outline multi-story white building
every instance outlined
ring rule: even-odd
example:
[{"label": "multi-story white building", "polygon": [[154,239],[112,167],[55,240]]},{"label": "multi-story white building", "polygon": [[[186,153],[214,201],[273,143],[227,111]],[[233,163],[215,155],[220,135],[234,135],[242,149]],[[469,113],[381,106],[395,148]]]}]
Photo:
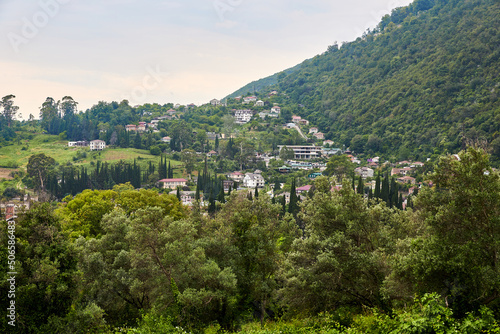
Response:
[{"label": "multi-story white building", "polygon": [[[287,148],[292,149],[293,149],[294,153],[294,159],[315,159],[313,158],[321,157],[321,149],[323,149],[319,146],[312,146],[290,145],[286,145]],[[281,151],[281,149],[286,146],[284,145],[278,145],[279,150]]]},{"label": "multi-story white building", "polygon": [[249,188],[254,188],[258,187],[259,188],[263,188],[265,183],[265,181],[261,174],[255,173],[247,173],[244,178],[243,181],[243,186]]},{"label": "multi-story white building", "polygon": [[89,147],[91,151],[96,150],[103,150],[106,148],[106,144],[105,141],[99,140],[94,140],[90,142]]},{"label": "multi-story white building", "polygon": [[248,110],[244,109],[246,110],[237,110],[235,111],[235,115],[236,123],[240,124],[244,124],[249,122],[253,116],[253,112],[252,110]]},{"label": "multi-story white building", "polygon": [[167,189],[167,188],[171,189],[175,189],[179,186],[183,187],[186,186],[187,180],[182,178],[173,178],[171,179],[164,179],[157,181],[162,184],[163,184],[163,188]]}]

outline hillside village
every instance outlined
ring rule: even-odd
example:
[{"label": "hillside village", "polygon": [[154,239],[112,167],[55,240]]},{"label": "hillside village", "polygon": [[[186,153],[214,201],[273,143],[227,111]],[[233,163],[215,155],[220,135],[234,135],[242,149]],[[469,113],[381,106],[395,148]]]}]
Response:
[{"label": "hillside village", "polygon": [[[338,180],[340,186],[343,177],[349,179],[360,178],[363,182],[363,192],[367,197],[372,196],[377,186],[376,177],[394,178],[400,185],[398,190],[403,201],[402,208],[407,206],[407,198],[425,184],[421,174],[424,164],[420,162],[399,161],[381,161],[379,157],[358,156],[347,147],[338,147],[334,141],[328,139],[308,120],[289,112],[275,101],[280,95],[278,91],[272,91],[267,94],[240,96],[222,101],[213,99],[205,105],[197,106],[193,104],[183,106],[178,104],[161,113],[144,110],[137,122],[124,124],[122,137],[134,138],[135,148],[139,139],[149,138],[149,147],[153,149],[160,147],[154,154],[167,155],[175,153],[176,149],[173,145],[176,135],[171,130],[171,126],[208,107],[229,111],[230,121],[234,123],[229,134],[223,127],[210,131],[202,131],[205,143],[196,147],[204,149],[194,151],[198,174],[204,161],[211,165],[218,178],[223,181],[226,194],[233,190],[264,191],[274,198],[284,198],[289,204],[291,180],[295,178],[298,185],[295,190],[299,199],[304,197],[311,188],[315,177],[322,175],[336,175],[327,168],[333,157],[345,157],[350,163],[348,174],[344,172]],[[246,133],[249,129],[254,133],[259,127],[272,125],[276,129],[281,128],[283,132],[298,135],[292,145],[277,142],[272,150],[256,150],[252,147],[238,169],[216,168],[228,156],[225,150],[230,142],[248,137]],[[196,199],[197,178],[187,174],[186,169],[178,170],[176,178],[160,178],[152,183],[141,183],[141,187],[155,187],[159,189],[175,192],[177,188],[181,189],[179,196],[184,205],[191,206],[197,199],[204,206],[208,206],[208,193],[203,193]],[[118,145],[111,139],[106,141],[106,130],[100,130],[99,139],[71,141],[67,141],[68,148],[79,151],[87,149],[91,152],[114,150]],[[1,205],[3,212],[7,213],[7,207],[11,208],[8,214],[14,214],[30,204],[18,198],[13,198]],[[198,136],[199,131],[193,129],[191,134],[194,139]],[[360,183],[356,180],[354,187],[358,188]]]}]

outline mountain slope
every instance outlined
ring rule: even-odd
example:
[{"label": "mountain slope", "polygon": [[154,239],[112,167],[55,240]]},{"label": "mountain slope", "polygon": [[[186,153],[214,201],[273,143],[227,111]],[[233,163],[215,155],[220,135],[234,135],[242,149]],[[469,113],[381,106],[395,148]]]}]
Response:
[{"label": "mountain slope", "polygon": [[456,151],[464,145],[465,139],[487,139],[494,149],[500,154],[500,102],[498,98],[500,86],[500,6],[497,0],[417,0],[409,6],[394,10],[392,14],[383,18],[378,28],[353,42],[345,44],[340,48],[331,45],[325,53],[302,63],[300,69],[286,76],[281,76],[274,88],[289,96],[289,105],[300,104],[304,105],[299,114],[313,121],[324,132],[339,145],[345,145],[358,152],[381,153],[403,158],[416,158],[447,151]]},{"label": "mountain slope", "polygon": [[252,82],[246,85],[229,95],[223,99],[231,98],[239,96],[244,96],[250,93],[253,94],[259,92],[267,87],[277,84],[279,77],[281,73],[289,74],[294,72],[300,69],[300,63],[298,65],[267,77]]}]

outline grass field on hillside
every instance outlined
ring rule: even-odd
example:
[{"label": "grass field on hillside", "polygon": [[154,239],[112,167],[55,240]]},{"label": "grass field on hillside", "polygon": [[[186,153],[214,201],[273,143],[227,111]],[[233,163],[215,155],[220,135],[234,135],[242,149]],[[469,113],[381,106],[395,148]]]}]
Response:
[{"label": "grass field on hillside", "polygon": [[[159,160],[159,156],[151,155],[148,150],[141,150],[133,148],[107,148],[103,151],[91,151],[87,148],[83,148],[67,147],[67,140],[60,140],[59,136],[41,134],[36,136],[31,140],[23,140],[19,143],[0,148],[0,165],[7,176],[9,172],[18,168],[25,170],[30,156],[34,154],[42,153],[53,158],[61,165],[67,164],[69,162],[76,166],[84,166],[91,170],[97,161],[113,163],[121,160],[128,161],[136,160],[142,168],[146,168],[150,160],[157,167]],[[171,166],[175,168],[175,173],[179,175],[182,163],[178,161],[170,160]],[[79,151],[86,153],[86,157],[81,159],[75,160]]]}]

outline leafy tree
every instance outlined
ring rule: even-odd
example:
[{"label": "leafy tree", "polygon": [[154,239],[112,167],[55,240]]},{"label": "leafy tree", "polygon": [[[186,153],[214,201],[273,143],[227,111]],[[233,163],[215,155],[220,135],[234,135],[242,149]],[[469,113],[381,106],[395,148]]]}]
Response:
[{"label": "leafy tree", "polygon": [[405,248],[405,254],[400,254],[397,258],[396,272],[403,281],[414,286],[420,292],[439,292],[460,317],[470,310],[477,309],[478,305],[491,303],[499,298],[500,281],[497,257],[500,247],[500,184],[499,175],[491,170],[489,163],[488,156],[483,149],[470,147],[466,151],[459,152],[459,160],[452,156],[448,156],[441,159],[431,177],[432,181],[436,184],[435,188],[422,190],[415,200],[415,208],[419,218],[425,223],[426,233],[408,240]]},{"label": "leafy tree", "polygon": [[[32,208],[15,222],[15,270],[7,270],[7,261],[3,261],[0,286],[2,308],[6,309],[9,302],[7,297],[10,285],[8,272],[14,271],[18,273],[15,278],[15,305],[17,313],[16,326],[7,325],[7,321],[0,322],[0,331],[6,333],[53,333],[47,326],[50,317],[63,317],[69,312],[73,302],[78,294],[77,283],[81,278],[78,273],[74,250],[62,231],[60,222],[53,214],[53,209],[49,203],[45,203]],[[0,247],[2,255],[7,258],[8,233],[0,233]],[[3,231],[8,231],[7,225],[14,226],[3,221],[0,224]]]},{"label": "leafy tree", "polygon": [[281,148],[280,153],[279,155],[280,159],[284,161],[293,159],[295,155],[293,149],[286,146],[285,146]]},{"label": "leafy tree", "polygon": [[382,250],[390,243],[388,238],[392,218],[390,210],[384,204],[369,205],[345,182],[340,190],[331,192],[331,185],[326,177],[318,177],[315,181],[316,190],[312,199],[308,198],[302,203],[303,212],[298,215],[305,222],[305,234],[303,238],[296,239],[288,256],[284,270],[286,282],[285,288],[281,292],[284,304],[293,314],[315,313],[349,305],[386,307],[380,291],[385,274],[385,265],[380,256]]},{"label": "leafy tree", "polygon": [[207,249],[207,255],[214,258],[221,266],[230,266],[236,275],[238,293],[235,295],[240,314],[250,311],[257,312],[261,322],[267,317],[268,311],[272,309],[274,302],[274,294],[278,285],[278,279],[277,274],[285,253],[298,232],[293,218],[289,215],[284,218],[279,219],[280,206],[270,204],[269,196],[261,195],[253,200],[248,200],[245,192],[236,192],[218,214],[215,219],[206,225],[205,230]]},{"label": "leafy tree", "polygon": [[1,115],[6,122],[8,127],[11,127],[12,123],[16,118],[19,107],[14,105],[14,100],[15,96],[11,94],[3,97],[0,102],[0,106],[3,109]]},{"label": "leafy tree", "polygon": [[50,173],[53,169],[55,165],[55,160],[51,157],[47,156],[43,153],[39,153],[34,155],[30,156],[27,166],[27,173],[33,180],[37,188],[45,191],[47,181]]},{"label": "leafy tree", "polygon": [[184,164],[186,169],[187,174],[191,176],[193,169],[194,171],[196,160],[196,152],[190,149],[186,149],[181,152],[181,160]]},{"label": "leafy tree", "polygon": [[346,155],[335,155],[331,157],[327,163],[327,167],[323,174],[329,176],[336,176],[337,180],[339,181],[346,176],[351,175],[354,170],[354,165]]}]

